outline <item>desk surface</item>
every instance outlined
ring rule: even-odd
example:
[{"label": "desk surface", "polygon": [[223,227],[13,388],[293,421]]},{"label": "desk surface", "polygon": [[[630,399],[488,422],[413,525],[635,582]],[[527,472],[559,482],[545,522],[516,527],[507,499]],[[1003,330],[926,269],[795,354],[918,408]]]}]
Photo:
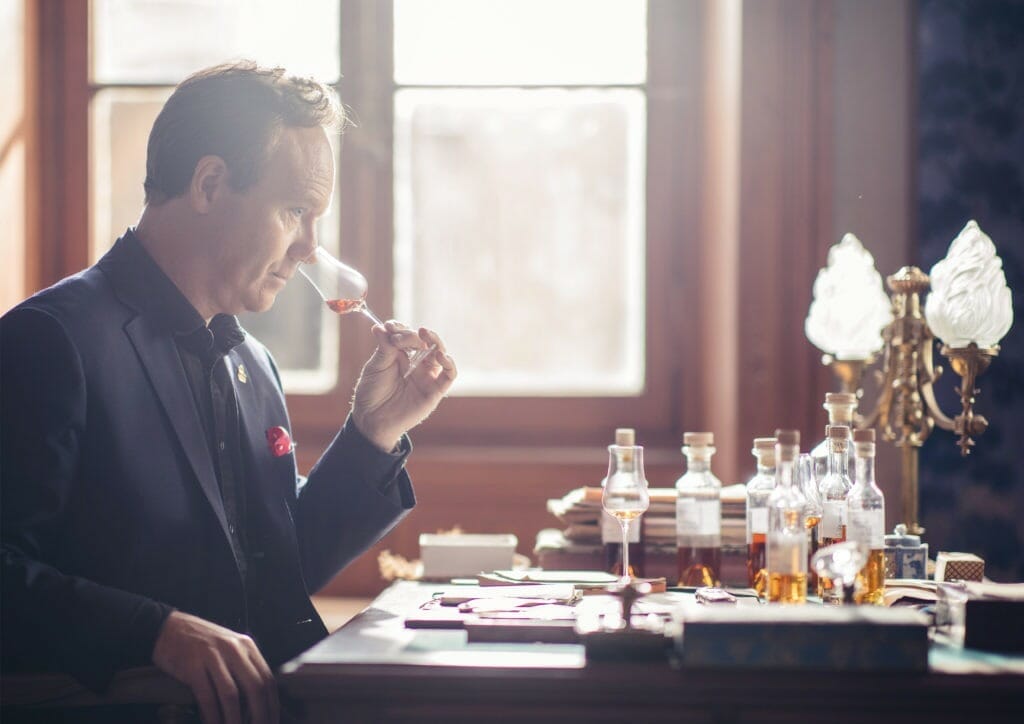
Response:
[{"label": "desk surface", "polygon": [[531,720],[606,721],[627,718],[637,721],[683,720],[788,721],[815,715],[839,722],[883,714],[890,720],[963,721],[984,711],[987,720],[1019,721],[1024,712],[1024,660],[934,648],[928,673],[897,676],[879,673],[793,672],[773,670],[728,671],[672,668],[668,662],[587,664],[582,646],[567,644],[467,644],[465,631],[405,629],[403,620],[431,596],[432,586],[402,582],[395,584],[339,631],[284,667],[279,678],[287,695],[300,702],[309,721],[335,721],[339,715],[358,720],[404,721],[443,717],[446,721],[520,721]]}]

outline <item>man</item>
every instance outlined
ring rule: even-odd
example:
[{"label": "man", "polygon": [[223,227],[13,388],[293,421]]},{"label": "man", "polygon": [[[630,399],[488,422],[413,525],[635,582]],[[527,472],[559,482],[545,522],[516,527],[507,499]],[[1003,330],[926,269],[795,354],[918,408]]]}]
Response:
[{"label": "man", "polygon": [[[273,361],[264,347],[241,330],[233,314],[265,310],[317,245],[314,223],[329,207],[335,171],[327,132],[341,124],[340,106],[329,88],[245,63],[203,70],[178,86],[154,124],[148,146],[145,207],[140,219],[95,266],[27,299],[0,319],[0,474],[2,478],[3,668],[66,671],[99,690],[119,668],[153,664],[191,687],[205,722],[274,721],[279,709],[271,670],[327,634],[308,596],[392,528],[415,504],[404,462],[410,448],[405,432],[431,413],[456,378],[456,367],[437,334],[392,323],[372,328],[378,347],[362,371],[348,419],[306,480],[297,475],[284,399]],[[407,352],[434,344],[437,348],[406,380]]]}]

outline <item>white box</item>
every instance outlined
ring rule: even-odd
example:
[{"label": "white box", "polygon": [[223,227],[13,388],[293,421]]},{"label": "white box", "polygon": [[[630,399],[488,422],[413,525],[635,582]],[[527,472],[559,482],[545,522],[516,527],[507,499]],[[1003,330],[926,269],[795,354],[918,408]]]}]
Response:
[{"label": "white box", "polygon": [[451,535],[421,534],[419,540],[424,580],[450,579],[454,577],[473,576],[479,573],[511,568],[518,537],[510,534],[455,534]]}]

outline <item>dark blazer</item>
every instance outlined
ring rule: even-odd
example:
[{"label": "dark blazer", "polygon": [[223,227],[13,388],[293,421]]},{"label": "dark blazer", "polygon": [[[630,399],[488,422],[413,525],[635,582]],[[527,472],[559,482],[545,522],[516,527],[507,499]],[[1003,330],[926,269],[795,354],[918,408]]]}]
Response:
[{"label": "dark blazer", "polygon": [[273,667],[292,657],[326,634],[308,596],[387,532],[416,504],[404,464],[408,440],[399,455],[376,450],[348,421],[306,479],[297,475],[294,455],[273,456],[265,432],[276,425],[291,430],[276,369],[267,350],[250,336],[226,356],[238,403],[248,514],[250,607],[228,535],[223,505],[206,439],[171,332],[152,303],[138,265],[153,262],[129,233],[93,267],[27,299],[0,319],[0,468],[2,528],[2,658],[4,670],[52,670],[69,672],[91,687],[101,689],[117,669],[150,663],[156,635],[173,607],[234,629],[258,632],[257,643]]}]

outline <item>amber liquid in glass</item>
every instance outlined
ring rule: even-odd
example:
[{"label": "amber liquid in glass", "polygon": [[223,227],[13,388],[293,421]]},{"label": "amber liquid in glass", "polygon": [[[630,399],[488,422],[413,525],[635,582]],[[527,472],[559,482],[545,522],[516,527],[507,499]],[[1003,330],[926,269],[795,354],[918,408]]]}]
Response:
[{"label": "amber liquid in glass", "polygon": [[692,586],[701,587],[718,585],[721,557],[721,546],[708,547],[678,546],[677,553],[678,586]]},{"label": "amber liquid in glass", "polygon": [[885,586],[885,551],[881,549],[871,550],[867,562],[858,575],[858,592],[855,598],[855,603],[862,604],[882,605]]},{"label": "amber liquid in glass", "polygon": [[332,299],[325,302],[328,308],[332,311],[338,314],[345,314],[357,310],[365,303],[364,299]]},{"label": "amber liquid in glass", "polygon": [[766,589],[766,533],[751,533],[752,542],[748,544],[748,556],[747,560],[748,578],[748,585],[755,590],[759,597],[764,597]]}]

